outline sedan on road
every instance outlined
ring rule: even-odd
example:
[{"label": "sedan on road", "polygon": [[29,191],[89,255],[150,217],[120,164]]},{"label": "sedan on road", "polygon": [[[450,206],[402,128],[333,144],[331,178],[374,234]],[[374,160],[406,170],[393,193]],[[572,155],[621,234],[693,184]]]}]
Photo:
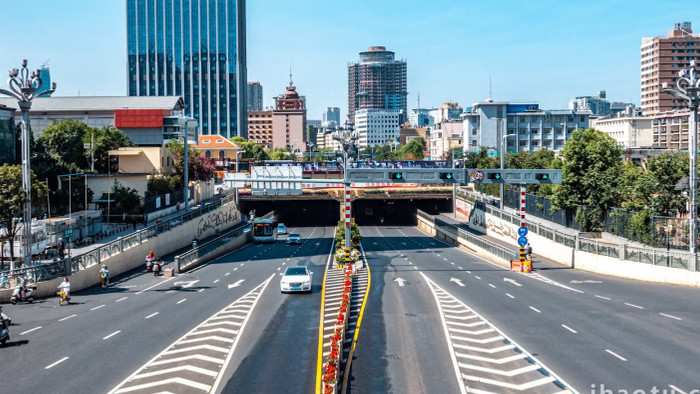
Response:
[{"label": "sedan on road", "polygon": [[285,224],[281,223],[278,226],[278,234],[287,234],[287,226]]},{"label": "sedan on road", "polygon": [[301,244],[301,238],[299,234],[297,233],[291,233],[287,236],[286,240],[286,244],[288,245],[293,244]]},{"label": "sedan on road", "polygon": [[296,267],[287,267],[280,282],[280,289],[282,293],[286,292],[297,291],[305,292],[303,291],[311,292],[312,286],[312,277],[313,273],[310,272],[307,267],[301,266]]}]

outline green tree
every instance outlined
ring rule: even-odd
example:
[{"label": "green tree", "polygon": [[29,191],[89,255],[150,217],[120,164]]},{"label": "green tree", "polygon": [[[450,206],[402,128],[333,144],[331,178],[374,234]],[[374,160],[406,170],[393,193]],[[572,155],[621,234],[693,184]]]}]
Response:
[{"label": "green tree", "polygon": [[582,225],[584,231],[601,231],[604,225],[604,216],[608,209],[615,206],[619,202],[620,194],[619,186],[622,173],[622,162],[620,158],[621,152],[614,139],[597,130],[590,128],[586,130],[575,130],[562,151],[563,164],[562,169],[562,184],[554,187],[553,204],[555,209],[576,209],[579,205],[586,206],[577,212],[576,218]]},{"label": "green tree", "polygon": [[280,148],[276,148],[269,152],[269,159],[272,160],[289,160],[289,156],[287,152]]},{"label": "green tree", "polygon": [[180,179],[175,175],[170,174],[170,175],[155,173],[148,176],[147,187],[147,194],[155,196],[170,193],[174,191],[182,189]]},{"label": "green tree", "polygon": [[[188,147],[188,181],[195,181],[208,180],[214,177],[216,170],[213,159],[209,159],[201,155],[197,149],[192,147]],[[182,188],[184,183],[184,146],[182,141],[173,139],[168,142],[167,147],[173,159],[173,166],[178,177],[179,181],[178,188]]]},{"label": "green tree", "polygon": [[117,149],[121,147],[126,147],[134,145],[124,132],[112,126],[108,126],[101,129],[91,128],[83,135],[83,144],[91,144],[94,136],[94,147],[85,150],[86,161],[91,162],[93,155],[93,151],[95,160],[94,167],[96,172],[101,173],[107,173],[109,165],[108,160],[108,151]]},{"label": "green tree", "polygon": [[44,129],[39,139],[39,145],[46,156],[54,163],[70,172],[80,172],[90,167],[85,153],[84,142],[85,136],[94,130],[81,121],[71,119],[51,124]]},{"label": "green tree", "polygon": [[677,152],[670,152],[649,158],[647,166],[649,173],[654,180],[654,195],[651,201],[651,208],[655,215],[668,216],[675,216],[686,211],[685,206],[685,200],[679,191],[675,190],[675,186],[679,180],[688,174],[689,170],[689,161],[688,156],[683,153]]},{"label": "green tree", "polygon": [[[342,248],[342,246],[345,241],[345,222],[342,220],[338,222],[335,238],[336,244],[336,249]],[[350,230],[352,247],[355,248],[359,248],[359,244],[362,237],[360,233],[359,226],[355,223],[351,221],[351,232]]]},{"label": "green tree", "polygon": [[111,209],[113,214],[138,214],[142,213],[141,198],[137,190],[122,185],[117,181],[115,179],[110,196],[114,201],[114,205]]},{"label": "green tree", "polygon": [[[9,238],[10,249],[11,253],[10,259],[14,261],[14,238],[18,230],[17,223],[21,221],[25,194],[22,185],[22,169],[20,165],[9,165],[5,164],[0,167],[0,224],[3,225]],[[43,182],[39,182],[32,171],[31,177],[32,197],[32,204],[39,204],[44,202],[47,194],[47,187]]]},{"label": "green tree", "polygon": [[416,138],[411,140],[411,141],[397,149],[397,154],[400,160],[422,160],[424,156],[424,152],[426,148],[426,141],[421,137]]},{"label": "green tree", "polygon": [[241,143],[241,145],[245,151],[240,156],[244,158],[255,159],[259,161],[268,160],[269,158],[268,154],[263,147],[258,144],[254,142],[244,142],[246,143]]}]

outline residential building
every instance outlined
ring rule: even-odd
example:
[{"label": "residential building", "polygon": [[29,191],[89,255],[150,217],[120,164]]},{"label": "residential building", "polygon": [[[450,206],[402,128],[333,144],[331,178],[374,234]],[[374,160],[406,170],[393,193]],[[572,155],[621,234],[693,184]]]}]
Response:
[{"label": "residential building", "polygon": [[370,146],[388,144],[397,144],[400,136],[400,120],[401,114],[399,110],[380,110],[360,109],[355,112],[355,120],[354,129],[358,135],[358,139],[357,143],[360,149]]},{"label": "residential building", "polygon": [[322,127],[329,127],[340,126],[341,122],[340,121],[340,108],[336,107],[326,107],[326,108],[323,114]]},{"label": "residential building", "polygon": [[671,87],[675,86],[678,78],[678,71],[688,67],[692,60],[697,61],[696,70],[700,71],[700,35],[694,35],[691,26],[691,22],[677,23],[667,36],[648,37],[642,38],[641,51],[641,106],[643,115],[648,116],[675,110],[681,110],[687,107],[686,101],[663,92],[663,83],[667,83]]},{"label": "residential building", "polygon": [[416,109],[412,109],[409,118],[409,122],[411,127],[430,127],[436,122],[431,114],[432,112],[437,110],[437,108],[420,108]]},{"label": "residential building", "polygon": [[263,111],[263,88],[260,82],[247,82],[247,111]]},{"label": "residential building", "polygon": [[248,111],[248,141],[256,143],[264,147],[269,148],[272,146],[273,133],[272,128],[272,121],[273,111]]},{"label": "residential building", "polygon": [[129,96],[183,96],[185,105],[184,115],[198,119],[199,135],[219,134],[229,138],[235,136],[246,137],[247,105],[245,14],[245,0],[172,0],[150,1],[126,0],[127,24],[127,88]]},{"label": "residential building", "polygon": [[7,164],[17,164],[18,162],[16,155],[16,146],[15,125],[14,120],[15,108],[11,108],[0,104],[0,165]]},{"label": "residential building", "polygon": [[237,171],[234,164],[237,163],[237,152],[243,151],[243,148],[223,136],[215,135],[208,135],[204,136],[200,135],[197,144],[193,147],[198,149],[203,156],[213,160],[217,170],[217,179],[223,180],[225,171]]},{"label": "residential building", "polygon": [[652,118],[637,116],[631,110],[626,113],[620,113],[603,117],[590,119],[590,127],[598,130],[606,134],[615,139],[619,146],[626,149],[631,148],[647,148],[652,147],[653,143],[652,134]]},{"label": "residential building", "polygon": [[[125,132],[134,144],[141,146],[160,146],[169,140],[181,134],[183,130],[187,130],[190,141],[197,141],[197,120],[183,115],[185,105],[182,97],[174,96],[152,97],[126,96],[82,97],[40,97],[33,99],[29,115],[31,127],[34,137],[38,138],[44,129],[52,123],[70,119],[79,120],[90,127],[99,128],[113,126]],[[16,106],[17,101],[10,98],[0,98],[0,105]],[[16,111],[14,116],[21,116],[20,112]]]},{"label": "residential building", "polygon": [[323,129],[323,132],[318,132],[316,141],[318,149],[330,148],[334,151],[339,152],[344,149],[338,141],[333,139],[333,134],[337,131],[334,129],[329,129],[325,128],[327,129]]},{"label": "residential building", "polygon": [[511,152],[518,151],[536,151],[542,149],[560,151],[574,130],[589,128],[590,111],[548,110],[541,110],[538,104],[513,104],[506,102],[494,102],[490,99],[484,102],[475,103],[471,112],[464,114],[464,146],[465,151],[479,152],[483,147],[500,153],[504,135],[515,135],[506,139],[506,150]]},{"label": "residential building", "polygon": [[395,60],[395,52],[387,51],[384,46],[372,46],[366,51],[359,53],[359,63],[348,64],[348,120],[354,120],[356,111],[364,109],[373,110],[398,110],[402,117],[406,116],[407,104],[407,64],[405,60]]},{"label": "residential building", "polygon": [[306,151],[308,139],[306,131],[307,127],[305,104],[303,98],[298,94],[290,79],[290,85],[286,87],[286,92],[275,97],[276,109],[271,111],[248,111],[249,131],[249,141],[255,142],[271,149],[278,148],[292,147],[296,150]]},{"label": "residential building", "polygon": [[460,119],[463,109],[457,102],[451,101],[445,101],[443,105],[429,112],[434,124],[435,124],[451,120],[455,120]]},{"label": "residential building", "polygon": [[407,128],[403,126],[400,130],[399,145],[404,145],[417,138],[423,138],[427,144],[428,140],[428,136],[427,129],[422,127],[418,128],[410,127]]},{"label": "residential building", "polygon": [[430,156],[432,160],[439,160],[450,159],[447,156],[450,150],[462,146],[463,138],[464,122],[460,120],[449,120],[435,124],[430,132],[430,139],[428,148],[430,152]]},{"label": "residential building", "polygon": [[654,148],[662,148],[676,150],[683,150],[688,151],[689,143],[689,121],[690,111],[670,111],[672,112],[660,113],[652,117],[652,142]]}]

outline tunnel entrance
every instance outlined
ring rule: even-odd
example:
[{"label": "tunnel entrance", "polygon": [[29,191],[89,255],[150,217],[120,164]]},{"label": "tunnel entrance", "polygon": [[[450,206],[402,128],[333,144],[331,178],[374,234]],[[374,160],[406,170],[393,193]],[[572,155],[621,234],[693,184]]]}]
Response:
[{"label": "tunnel entrance", "polygon": [[452,203],[451,199],[386,199],[361,199],[354,201],[352,206],[355,222],[359,225],[382,225],[381,219],[384,218],[384,225],[398,225],[413,226],[417,225],[416,212],[419,209],[430,214],[437,214],[443,212],[452,212]]},{"label": "tunnel entrance", "polygon": [[240,199],[240,210],[247,215],[252,209],[256,209],[256,215],[261,216],[272,211],[276,211],[279,222],[284,223],[289,226],[336,226],[340,218],[340,203],[336,200],[329,199],[325,200],[316,199],[292,200],[248,200]]}]

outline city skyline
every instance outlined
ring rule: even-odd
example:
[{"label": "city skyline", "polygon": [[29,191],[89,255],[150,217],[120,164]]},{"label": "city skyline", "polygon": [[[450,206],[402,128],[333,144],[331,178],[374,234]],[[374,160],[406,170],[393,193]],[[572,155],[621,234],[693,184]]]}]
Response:
[{"label": "city skyline", "polygon": [[[640,50],[642,38],[667,35],[676,22],[691,21],[700,33],[700,10],[689,8],[687,1],[615,1],[602,3],[535,1],[524,4],[509,1],[506,5],[474,5],[440,1],[431,3],[429,8],[416,2],[358,2],[337,4],[311,0],[290,4],[259,0],[247,3],[248,80],[259,81],[271,92],[282,91],[287,84],[290,65],[294,74],[294,84],[307,97],[308,119],[320,119],[327,106],[341,107],[341,121],[347,118],[347,64],[356,61],[358,53],[373,45],[385,46],[408,63],[408,109],[417,107],[417,94],[421,96],[421,107],[439,106],[443,101],[454,100],[466,107],[492,96],[497,101],[536,102],[545,108],[566,109],[570,99],[577,96],[596,95],[599,90],[607,90],[608,100],[640,103]],[[51,23],[24,30],[24,20],[10,17],[4,25],[6,32],[18,32],[0,44],[0,69],[16,68],[24,57],[33,70],[48,61],[52,79],[59,84],[55,96],[85,96],[126,95],[126,6],[124,0],[109,0],[97,3],[80,0],[68,0],[59,4],[45,0],[28,0],[16,11],[29,12],[38,20],[57,20],[72,26],[69,30]],[[283,27],[294,40],[282,39],[274,32]],[[272,106],[272,95],[267,94],[263,106]],[[94,15],[112,15],[107,18]]]}]

